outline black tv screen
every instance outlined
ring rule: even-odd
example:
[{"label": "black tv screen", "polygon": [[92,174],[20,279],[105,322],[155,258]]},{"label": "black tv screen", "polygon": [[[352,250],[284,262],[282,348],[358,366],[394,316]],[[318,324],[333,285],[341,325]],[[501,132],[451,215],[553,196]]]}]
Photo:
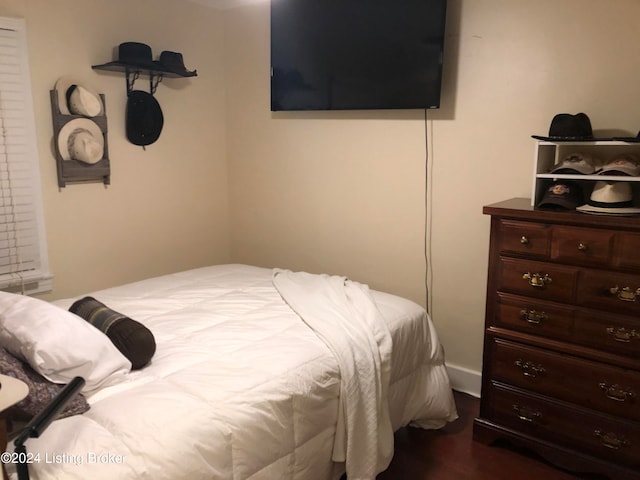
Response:
[{"label": "black tv screen", "polygon": [[271,0],[271,111],[390,109],[416,109],[439,108],[440,103],[446,8],[446,0]]}]

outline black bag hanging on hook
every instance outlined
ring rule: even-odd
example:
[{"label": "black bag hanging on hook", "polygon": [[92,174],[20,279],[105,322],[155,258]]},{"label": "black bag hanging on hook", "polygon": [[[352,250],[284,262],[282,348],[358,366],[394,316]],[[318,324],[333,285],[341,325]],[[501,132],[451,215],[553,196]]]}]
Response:
[{"label": "black bag hanging on hook", "polygon": [[132,143],[139,146],[145,146],[154,143],[159,137],[162,131],[164,120],[162,111],[158,102],[151,93],[139,90],[133,90],[128,93],[126,112],[126,131],[127,139]]}]

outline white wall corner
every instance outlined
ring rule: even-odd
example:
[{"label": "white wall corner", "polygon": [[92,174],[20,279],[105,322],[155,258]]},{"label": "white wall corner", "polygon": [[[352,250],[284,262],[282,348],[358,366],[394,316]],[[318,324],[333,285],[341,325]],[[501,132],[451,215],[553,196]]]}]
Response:
[{"label": "white wall corner", "polygon": [[475,371],[455,365],[450,364],[446,364],[447,369],[451,385],[454,390],[471,395],[478,398],[480,397],[482,376],[481,372]]}]

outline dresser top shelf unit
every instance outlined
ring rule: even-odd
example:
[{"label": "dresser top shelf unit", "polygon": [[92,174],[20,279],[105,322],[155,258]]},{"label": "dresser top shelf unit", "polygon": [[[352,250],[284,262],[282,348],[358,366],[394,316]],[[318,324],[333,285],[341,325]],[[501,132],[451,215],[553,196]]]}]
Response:
[{"label": "dresser top shelf unit", "polygon": [[538,144],[553,145],[583,145],[592,146],[605,145],[609,146],[614,145],[636,146],[640,147],[640,142],[633,142],[618,140],[602,140],[580,141],[559,141],[541,140],[537,140]]},{"label": "dresser top shelf unit", "polygon": [[640,182],[640,177],[623,176],[609,175],[596,175],[562,174],[552,173],[543,174],[545,173],[536,175],[539,178],[556,179],[579,180],[611,181]]},{"label": "dresser top shelf unit", "polygon": [[541,222],[551,224],[571,224],[581,226],[616,229],[622,228],[640,231],[640,217],[634,216],[602,215],[594,215],[573,211],[546,210],[534,208],[530,198],[513,198],[507,200],[484,206],[483,209],[483,214],[508,218],[516,218]]},{"label": "dresser top shelf unit", "polygon": [[553,181],[562,180],[569,180],[581,182],[586,199],[596,181],[619,181],[630,182],[636,185],[640,185],[640,176],[567,174],[549,173],[552,169],[569,155],[575,153],[581,153],[588,154],[597,159],[604,165],[613,160],[617,155],[626,154],[632,154],[640,157],[640,142],[629,142],[613,140],[600,140],[596,141],[557,142],[545,141],[536,141],[534,152],[533,179],[531,205],[536,205],[544,194],[545,190]]}]

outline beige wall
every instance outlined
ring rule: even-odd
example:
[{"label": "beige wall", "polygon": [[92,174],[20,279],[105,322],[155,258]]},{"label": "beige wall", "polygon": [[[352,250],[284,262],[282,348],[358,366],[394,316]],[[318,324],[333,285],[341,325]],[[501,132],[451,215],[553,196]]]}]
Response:
[{"label": "beige wall", "polygon": [[[53,298],[59,298],[145,277],[228,260],[228,224],[225,110],[222,29],[222,13],[196,4],[164,0],[0,0],[0,15],[23,17],[26,21],[51,271],[55,274]],[[75,76],[105,95],[108,121],[108,143],[111,166],[111,185],[106,188],[100,184],[71,185],[58,190],[52,142],[53,137],[49,93],[58,78],[64,75]],[[125,126],[126,83],[123,74],[96,72],[90,65],[105,63],[117,57],[117,46],[124,41],[139,41],[149,44],[157,57],[162,50],[182,51],[187,68],[197,68],[199,76],[191,79],[164,79],[155,95],[163,110],[165,123],[160,139],[145,150],[126,141]],[[149,79],[144,75],[136,83],[134,88],[149,91]]]},{"label": "beige wall", "polygon": [[[629,0],[606,2],[599,0],[450,0],[442,109],[428,112],[429,142],[433,152],[429,160],[432,286],[432,313],[450,364],[476,372],[481,369],[489,219],[482,215],[483,205],[515,196],[529,196],[532,182],[533,134],[546,133],[554,113],[584,111],[590,116],[594,130],[613,129],[635,135],[640,128],[640,61],[640,2]],[[269,7],[264,3],[228,11],[225,18],[229,108],[227,112],[232,257],[237,261],[343,274],[424,304],[424,226],[425,128],[423,112],[269,113]]]}]

